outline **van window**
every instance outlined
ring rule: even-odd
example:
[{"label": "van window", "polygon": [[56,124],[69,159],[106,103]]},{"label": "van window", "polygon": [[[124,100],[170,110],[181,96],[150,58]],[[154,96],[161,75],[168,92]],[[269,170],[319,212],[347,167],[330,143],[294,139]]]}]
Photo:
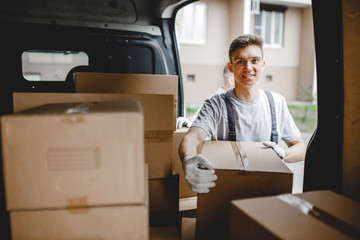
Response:
[{"label": "van window", "polygon": [[89,57],[85,52],[79,51],[56,51],[34,50],[27,50],[22,53],[22,73],[24,78],[29,81],[65,81],[68,73],[71,69],[77,66],[88,66],[89,62]]}]

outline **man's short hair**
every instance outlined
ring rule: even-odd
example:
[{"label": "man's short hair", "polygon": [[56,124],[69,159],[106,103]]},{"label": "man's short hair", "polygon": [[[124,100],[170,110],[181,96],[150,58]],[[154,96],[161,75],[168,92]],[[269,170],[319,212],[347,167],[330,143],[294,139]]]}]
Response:
[{"label": "man's short hair", "polygon": [[263,40],[261,36],[253,34],[245,34],[241,35],[232,41],[229,48],[229,56],[230,62],[232,61],[231,57],[234,52],[238,49],[241,48],[245,48],[251,45],[254,45],[260,47],[262,56],[263,58]]}]

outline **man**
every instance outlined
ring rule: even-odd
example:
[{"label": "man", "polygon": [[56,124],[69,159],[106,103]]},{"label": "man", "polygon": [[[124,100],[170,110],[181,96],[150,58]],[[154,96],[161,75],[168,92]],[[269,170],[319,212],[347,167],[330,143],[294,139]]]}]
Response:
[{"label": "man", "polygon": [[[272,93],[268,97],[265,91],[259,88],[259,80],[265,64],[263,57],[263,42],[262,38],[256,35],[246,34],[248,35],[241,35],[232,42],[229,49],[229,57],[230,61],[227,65],[228,69],[234,74],[235,83],[235,87],[222,95],[215,95],[206,101],[201,109],[197,118],[180,144],[179,151],[180,158],[183,162],[183,166],[185,173],[185,178],[194,192],[201,193],[205,193],[209,192],[209,188],[214,187],[216,178],[212,163],[202,156],[197,154],[197,148],[205,139],[208,135],[212,140],[227,140],[263,142],[264,145],[270,147],[286,162],[296,162],[304,159],[306,148],[300,132],[296,126],[288,110],[285,99],[280,94]],[[269,97],[273,98],[273,104],[276,116],[276,128],[278,136],[287,144],[289,148],[285,150],[281,148],[274,142],[270,141],[272,134],[272,122]],[[233,119],[234,125],[235,133],[231,136],[232,130],[229,124]],[[230,105],[230,110],[226,107]]]}]

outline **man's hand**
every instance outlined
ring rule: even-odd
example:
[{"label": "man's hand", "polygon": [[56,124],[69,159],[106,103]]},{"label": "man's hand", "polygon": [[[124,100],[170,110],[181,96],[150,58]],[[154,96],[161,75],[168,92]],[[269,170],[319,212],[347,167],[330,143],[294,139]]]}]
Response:
[{"label": "man's hand", "polygon": [[199,155],[193,156],[187,155],[183,160],[183,167],[185,174],[185,178],[187,182],[193,191],[197,193],[207,193],[211,190],[208,189],[215,186],[215,180],[217,180],[217,176],[215,175],[215,171],[213,168],[213,164],[202,156],[203,155],[197,154]]},{"label": "man's hand", "polygon": [[263,144],[264,146],[272,148],[277,155],[283,160],[285,161],[286,157],[285,150],[277,145],[275,142],[271,142],[269,141],[267,142],[263,142]]},{"label": "man's hand", "polygon": [[186,127],[190,128],[192,124],[192,122],[188,119],[184,117],[178,117],[176,120],[176,127],[177,129],[181,129],[182,127]]}]

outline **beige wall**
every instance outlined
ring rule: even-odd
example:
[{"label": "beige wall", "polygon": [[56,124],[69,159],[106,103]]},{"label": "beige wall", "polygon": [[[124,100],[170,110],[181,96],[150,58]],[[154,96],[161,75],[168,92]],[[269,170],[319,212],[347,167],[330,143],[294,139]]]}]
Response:
[{"label": "beige wall", "polygon": [[[229,14],[230,8],[229,1],[225,0],[202,0],[201,2],[207,3],[208,10],[207,21],[207,41],[205,45],[196,45],[180,44],[180,57],[184,89],[184,93],[185,103],[188,105],[201,105],[206,98],[207,98],[222,85],[222,71],[224,66],[228,60],[228,47],[230,43],[229,36],[230,28],[229,30],[230,19]],[[195,75],[195,81],[193,82],[187,81],[187,75]]]},{"label": "beige wall", "polygon": [[[204,45],[180,45],[180,57],[184,87],[185,104],[189,105],[199,105],[222,85],[222,72],[223,66],[228,60],[228,48],[231,41],[243,32],[244,0],[200,0],[208,5],[207,28],[207,43]],[[289,7],[285,13],[284,28],[284,46],[280,49],[264,48],[264,57],[266,64],[261,81],[261,87],[268,90],[277,92],[281,94],[289,101],[299,99],[298,88],[298,84],[299,78],[306,82],[313,76],[313,47],[309,47],[313,42],[311,7],[307,8],[299,8]],[[187,75],[195,75],[195,82],[187,81]],[[273,77],[271,82],[264,79],[267,74]],[[253,24],[253,18],[250,23]]]},{"label": "beige wall", "polygon": [[[314,63],[315,59],[314,53],[315,55],[314,48],[315,50],[314,41],[314,34],[312,16],[312,11],[311,7],[302,10],[302,24],[301,28],[302,30],[300,50],[300,61],[298,79],[299,84],[308,86],[312,86],[313,82],[314,74]],[[297,94],[297,99],[304,100],[301,95],[299,86],[298,85]]]},{"label": "beige wall", "polygon": [[184,95],[185,101],[187,105],[194,106],[199,106],[218,89],[222,85],[223,81],[222,73],[223,69],[223,65],[213,65],[209,66],[205,65],[184,65],[183,63],[182,68],[183,76],[185,76],[188,74],[195,74],[196,78],[194,82],[187,81],[186,77],[183,79],[184,85]]},{"label": "beige wall", "polygon": [[[297,78],[298,68],[296,67],[287,67],[276,66],[272,67],[266,67],[263,72],[263,76],[260,83],[260,88],[271,91],[276,92],[284,96],[287,101],[291,100],[295,100],[296,91],[297,87],[297,84],[295,80]],[[265,79],[266,75],[272,75],[272,82],[268,81]]]},{"label": "beige wall", "polygon": [[[296,100],[298,71],[299,71],[300,46],[301,32],[301,22],[302,12],[300,8],[288,8],[285,13],[284,26],[283,47],[278,49],[270,48],[264,48],[265,69],[263,73],[263,79],[261,84],[261,88],[271,91],[277,92],[284,96],[286,100],[290,101],[292,100]],[[272,81],[270,82],[264,79],[266,75],[272,76]]]}]

